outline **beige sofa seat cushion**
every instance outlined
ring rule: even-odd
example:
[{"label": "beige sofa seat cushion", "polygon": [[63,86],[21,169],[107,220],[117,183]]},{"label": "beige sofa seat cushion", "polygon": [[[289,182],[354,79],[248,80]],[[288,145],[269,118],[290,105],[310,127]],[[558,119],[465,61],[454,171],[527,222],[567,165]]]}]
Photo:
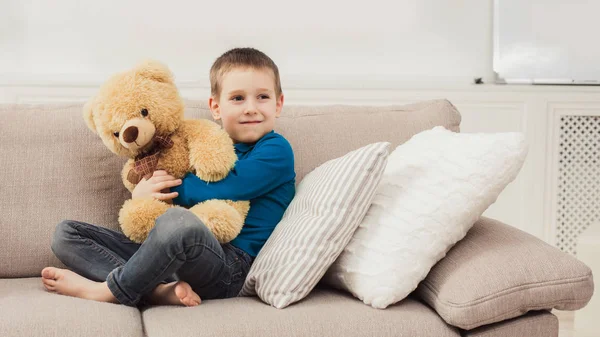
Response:
[{"label": "beige sofa seat cushion", "polygon": [[0,336],[21,337],[49,336],[108,337],[135,337],[144,335],[140,311],[135,308],[114,304],[98,302],[60,295],[47,292],[43,286],[41,278],[28,278],[24,279],[0,279]]},{"label": "beige sofa seat cushion", "polygon": [[557,317],[548,311],[534,311],[522,316],[501,322],[488,325],[472,330],[464,331],[462,336],[467,337],[501,337],[512,336],[535,337],[558,337],[559,331],[559,322]]},{"label": "beige sofa seat cushion", "polygon": [[240,297],[221,300],[208,300],[196,307],[189,308],[179,307],[151,307],[142,312],[145,329],[149,337],[191,336],[248,337],[278,337],[282,336],[293,337],[317,336],[321,337],[386,336],[436,337],[459,336],[458,330],[448,325],[432,310],[423,304],[409,298],[384,310],[372,309],[348,294],[330,289],[317,287],[303,300],[284,309],[277,309],[265,304],[258,297]]},{"label": "beige sofa seat cushion", "polygon": [[525,232],[492,219],[482,217],[472,228],[464,239],[457,243],[439,263],[434,266],[426,278],[418,287],[415,293],[435,309],[445,321],[453,325],[467,330],[519,316],[529,311],[555,308],[561,310],[575,310],[587,305],[594,291],[592,272],[587,266],[575,258]]}]

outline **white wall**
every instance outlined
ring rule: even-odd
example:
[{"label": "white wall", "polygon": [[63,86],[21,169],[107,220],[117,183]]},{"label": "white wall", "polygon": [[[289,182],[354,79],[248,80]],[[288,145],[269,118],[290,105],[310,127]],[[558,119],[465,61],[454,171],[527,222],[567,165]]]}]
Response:
[{"label": "white wall", "polygon": [[272,57],[281,69],[283,85],[347,85],[346,78],[372,83],[424,81],[469,83],[474,77],[492,78],[492,0],[386,0],[354,1],[308,0],[289,2],[275,0],[257,1],[173,1],[168,4],[160,0],[101,1],[54,0],[0,0],[0,78],[5,84],[9,82],[50,80],[100,83],[108,75],[131,66],[141,58],[150,57],[160,59],[170,65],[180,83],[206,81],[209,67],[215,58],[229,48],[237,46],[252,46],[262,50]]}]

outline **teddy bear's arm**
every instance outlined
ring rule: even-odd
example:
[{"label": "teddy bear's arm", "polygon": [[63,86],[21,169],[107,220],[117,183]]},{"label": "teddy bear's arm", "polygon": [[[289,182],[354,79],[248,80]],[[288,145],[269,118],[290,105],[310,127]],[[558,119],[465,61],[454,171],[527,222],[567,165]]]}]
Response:
[{"label": "teddy bear's arm", "polygon": [[132,192],[136,185],[130,182],[128,178],[129,172],[133,169],[134,165],[134,160],[132,159],[128,159],[123,168],[121,174],[122,180],[125,187],[131,192]]},{"label": "teddy bear's arm", "polygon": [[226,177],[229,172],[234,166],[237,159],[232,139],[229,136],[218,124],[206,119],[198,120],[184,120],[184,129],[185,137],[188,142],[190,163],[199,178],[205,181],[210,182],[218,181]]}]

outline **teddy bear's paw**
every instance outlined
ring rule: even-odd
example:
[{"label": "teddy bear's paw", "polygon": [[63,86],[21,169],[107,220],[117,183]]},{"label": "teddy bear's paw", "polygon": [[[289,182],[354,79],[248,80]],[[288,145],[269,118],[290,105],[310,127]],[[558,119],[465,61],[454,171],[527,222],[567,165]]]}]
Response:
[{"label": "teddy bear's paw", "polygon": [[201,179],[208,182],[215,182],[219,181],[223,179],[228,175],[229,171],[223,172],[207,170],[206,168],[201,168],[200,170],[196,169],[196,175]]},{"label": "teddy bear's paw", "polygon": [[225,202],[234,208],[238,211],[242,217],[242,218],[245,223],[245,219],[249,211],[250,207],[250,202],[248,201],[237,201],[225,200]]},{"label": "teddy bear's paw", "polygon": [[155,220],[167,211],[171,206],[161,201],[151,198],[135,198],[126,201],[123,205],[119,213],[119,223],[124,234],[131,240],[137,243],[141,243],[145,240],[155,224]]},{"label": "teddy bear's paw", "polygon": [[200,218],[200,219],[209,229],[220,243],[226,243],[234,239],[240,232],[244,223],[244,219],[236,209],[226,202],[222,200],[208,200],[189,208],[190,211]]},{"label": "teddy bear's paw", "polygon": [[136,172],[133,170],[134,166],[134,160],[130,159],[125,163],[125,164],[121,172],[121,177],[124,185],[131,193],[135,187],[137,183],[132,183],[129,176],[130,172]]}]

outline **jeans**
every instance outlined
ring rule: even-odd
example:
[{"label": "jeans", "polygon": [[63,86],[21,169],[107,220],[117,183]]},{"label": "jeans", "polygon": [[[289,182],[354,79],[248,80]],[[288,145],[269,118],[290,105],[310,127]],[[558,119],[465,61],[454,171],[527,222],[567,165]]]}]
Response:
[{"label": "jeans", "polygon": [[78,221],[66,220],[58,224],[53,239],[51,247],[58,259],[70,269],[82,276],[98,282],[106,281],[109,289],[120,303],[130,306],[147,305],[144,296],[152,291],[159,284],[180,280],[188,282],[194,291],[203,299],[211,299],[236,297],[241,289],[254,258],[242,250],[228,243],[221,245],[197,216],[183,208],[176,207],[170,209],[158,218],[147,239],[141,245],[133,242],[120,232]]}]

